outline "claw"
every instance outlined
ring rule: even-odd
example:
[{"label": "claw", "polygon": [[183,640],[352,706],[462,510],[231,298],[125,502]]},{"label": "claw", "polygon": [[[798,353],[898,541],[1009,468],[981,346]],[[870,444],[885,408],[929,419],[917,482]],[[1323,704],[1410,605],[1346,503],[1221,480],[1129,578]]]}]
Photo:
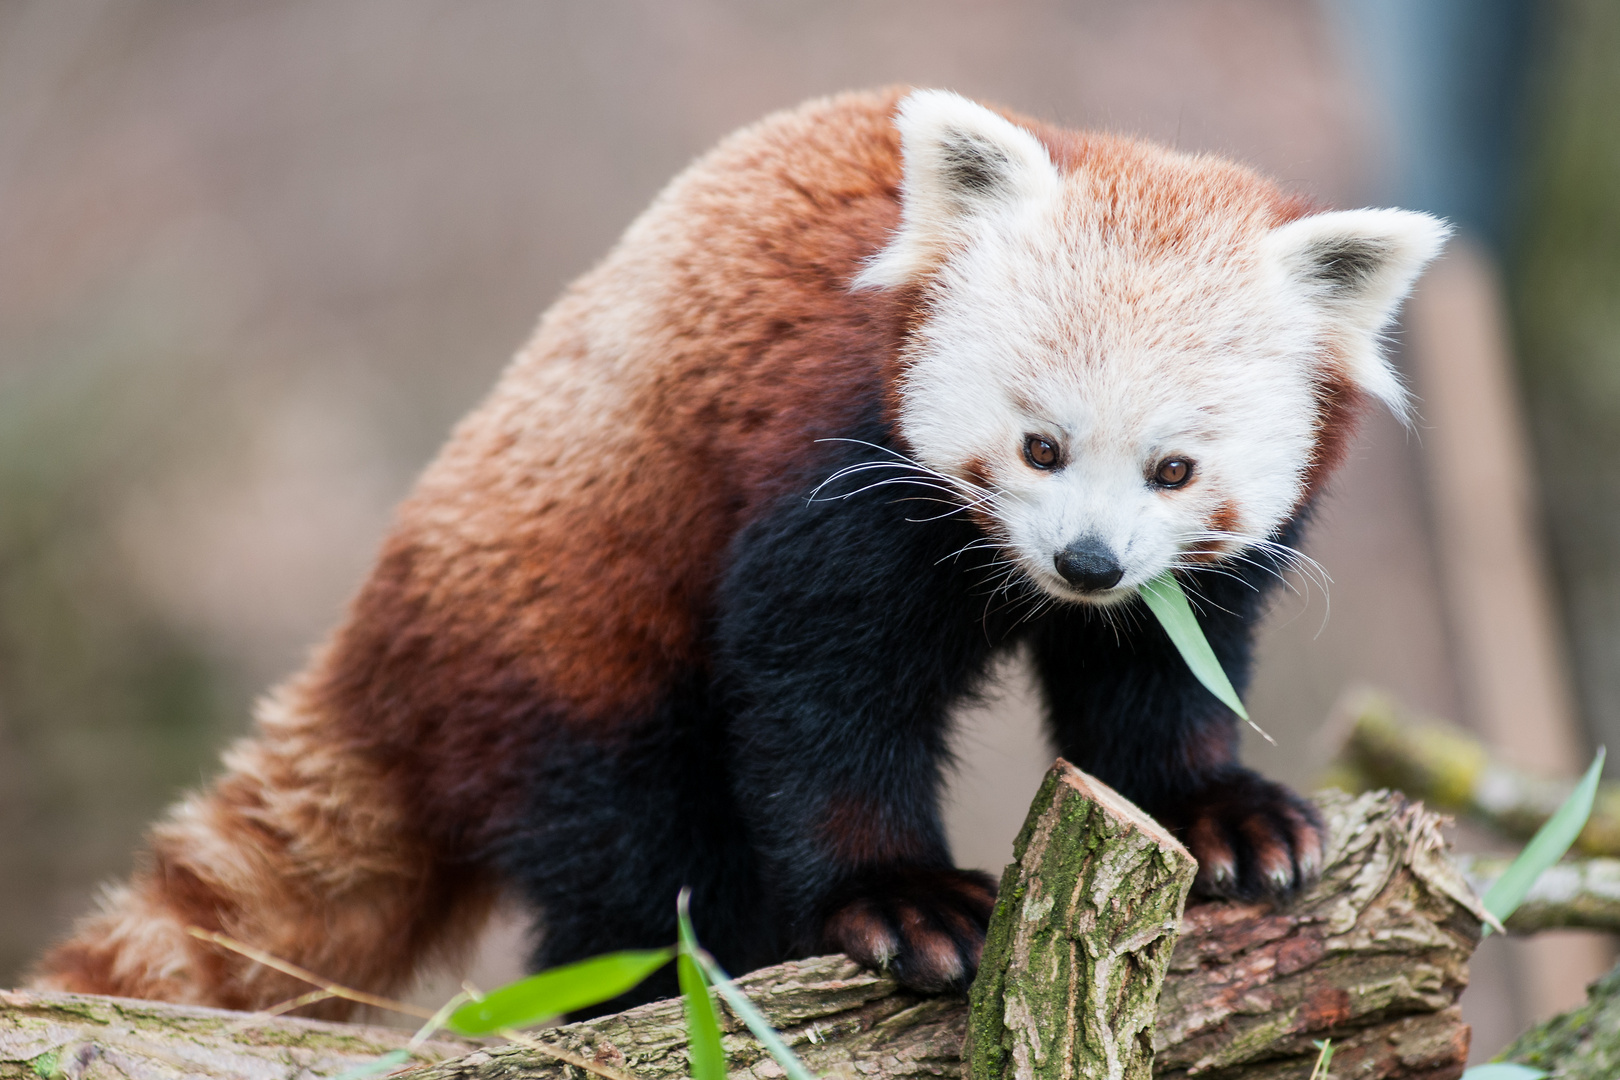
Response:
[{"label": "claw", "polygon": [[1178,828],[1201,868],[1194,887],[1203,894],[1249,899],[1267,897],[1284,900],[1313,883],[1321,869],[1321,832],[1314,809],[1291,791],[1248,770],[1234,769],[1187,798],[1167,819]]},{"label": "claw", "polygon": [[965,989],[976,972],[995,895],[994,883],[985,875],[972,871],[909,868],[872,872],[849,884],[829,905],[832,912],[823,922],[821,946],[844,952],[863,964],[887,971],[908,988],[929,992]]}]

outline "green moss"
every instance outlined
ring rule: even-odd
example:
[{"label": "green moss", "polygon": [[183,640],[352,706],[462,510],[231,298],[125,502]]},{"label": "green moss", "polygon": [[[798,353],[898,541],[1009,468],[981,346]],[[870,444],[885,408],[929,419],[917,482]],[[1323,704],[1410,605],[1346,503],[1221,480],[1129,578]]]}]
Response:
[{"label": "green moss", "polygon": [[53,1050],[41,1054],[30,1061],[29,1066],[40,1080],[51,1080],[59,1074],[59,1055],[57,1051]]},{"label": "green moss", "polygon": [[1528,1031],[1506,1049],[1497,1059],[1532,1066],[1553,1072],[1563,1080],[1608,1080],[1620,1074],[1620,966],[1589,988],[1587,1002]]}]

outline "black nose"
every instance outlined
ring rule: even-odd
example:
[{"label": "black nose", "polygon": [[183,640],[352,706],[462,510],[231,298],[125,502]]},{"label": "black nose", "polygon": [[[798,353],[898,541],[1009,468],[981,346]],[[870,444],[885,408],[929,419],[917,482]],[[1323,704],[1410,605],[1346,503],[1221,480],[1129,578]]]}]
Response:
[{"label": "black nose", "polygon": [[1123,569],[1110,549],[1096,537],[1084,537],[1056,554],[1054,561],[1057,571],[1066,581],[1080,590],[1089,592],[1110,589],[1123,577]]}]

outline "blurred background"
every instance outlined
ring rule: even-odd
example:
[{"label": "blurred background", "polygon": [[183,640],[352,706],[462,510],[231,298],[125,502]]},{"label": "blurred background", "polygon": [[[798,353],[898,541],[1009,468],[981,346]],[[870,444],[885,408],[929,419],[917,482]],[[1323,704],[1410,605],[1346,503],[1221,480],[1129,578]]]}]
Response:
[{"label": "blurred background", "polygon": [[[206,4],[97,0],[0,0],[0,882],[0,986],[11,985],[42,946],[88,906],[98,883],[128,872],[141,829],[181,790],[210,776],[222,743],[246,729],[250,700],[299,665],[362,578],[391,510],[457,417],[479,398],[563,284],[589,266],[671,175],[732,128],[816,94],[893,82],[946,87],[1071,126],[1105,127],[1242,159],[1331,205],[1404,204],[1457,222],[1459,239],[1423,282],[1390,346],[1422,402],[1414,428],[1372,415],[1307,545],[1335,582],[1283,598],[1265,628],[1251,709],[1280,746],[1250,745],[1251,763],[1307,788],[1334,752],[1336,701],[1363,685],[1472,730],[1504,761],[1549,776],[1573,776],[1605,739],[1620,751],[1620,469],[1620,233],[1620,7],[1606,0],[1070,0],[963,1],[521,0],[219,0]],[[999,869],[1050,753],[1040,741],[1025,672],[1011,661],[1000,697],[964,716],[950,822],[961,862]],[[1570,1005],[1614,957],[1604,937],[1570,934],[1485,943],[1465,1003],[1480,1059],[1533,1020]]]}]

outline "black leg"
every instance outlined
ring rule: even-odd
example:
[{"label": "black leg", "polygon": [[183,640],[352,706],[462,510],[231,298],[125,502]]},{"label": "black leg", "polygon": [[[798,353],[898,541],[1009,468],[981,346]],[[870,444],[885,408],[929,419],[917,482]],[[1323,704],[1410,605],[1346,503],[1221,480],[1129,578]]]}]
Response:
[{"label": "black leg", "polygon": [[[723,750],[725,722],[702,687],[677,691],[659,714],[641,723],[635,737],[615,743],[562,733],[538,755],[531,782],[532,802],[525,826],[508,837],[493,858],[541,913],[542,937],[531,964],[538,970],[614,950],[668,946],[676,941],[676,897],[682,886],[693,889],[691,908],[697,936],[727,969],[738,973],[782,959],[784,950],[763,907],[758,867],[736,811]],[[624,996],[582,1013],[591,1016],[678,992],[671,967]]]},{"label": "black leg", "polygon": [[[1068,606],[1045,620],[1036,635],[1035,654],[1060,752],[1077,766],[1100,777],[1176,831],[1201,864],[1195,887],[1200,893],[1248,898],[1287,896],[1314,879],[1321,862],[1320,822],[1310,805],[1289,790],[1241,766],[1237,761],[1238,718],[1197,681],[1152,614],[1137,600],[1125,609],[1106,613]],[[1263,597],[1276,577],[1260,566],[1245,565],[1233,576],[1203,570],[1184,577],[1209,642],[1239,691],[1248,683],[1254,625],[1263,609]]]},{"label": "black leg", "polygon": [[[980,680],[998,631],[992,600],[977,587],[986,568],[969,554],[951,557],[981,534],[960,515],[919,522],[948,510],[928,487],[898,481],[854,495],[858,487],[905,474],[879,468],[822,491],[818,502],[795,495],[740,535],[721,595],[717,681],[729,696],[737,799],[763,861],[763,872],[797,953],[840,949],[871,965],[886,966],[909,986],[933,990],[965,986],[975,971],[995,888],[988,876],[954,869],[938,813],[940,773],[947,756],[945,721],[948,705]],[[887,459],[879,450],[855,446],[821,475],[843,464]]]}]

